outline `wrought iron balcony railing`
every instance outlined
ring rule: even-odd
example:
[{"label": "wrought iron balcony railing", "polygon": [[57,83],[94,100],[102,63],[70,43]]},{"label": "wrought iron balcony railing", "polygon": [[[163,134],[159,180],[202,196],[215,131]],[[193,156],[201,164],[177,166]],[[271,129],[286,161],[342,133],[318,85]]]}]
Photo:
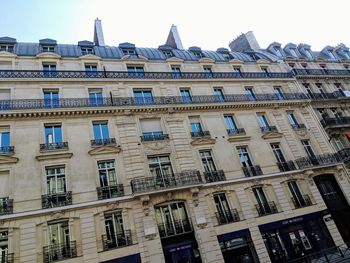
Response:
[{"label": "wrought iron balcony railing", "polygon": [[292,197],[291,199],[295,207],[296,208],[300,208],[310,206],[312,205],[312,202],[309,196],[310,195],[303,195],[302,198],[296,198]]},{"label": "wrought iron balcony railing", "polygon": [[40,144],[40,151],[46,151],[63,150],[67,150],[68,148],[68,142],[57,142],[55,143],[50,143]]},{"label": "wrought iron balcony railing", "polygon": [[43,247],[43,262],[45,263],[49,263],[53,262],[77,257],[77,250],[76,241],[72,241],[64,243],[52,245]]},{"label": "wrought iron balcony railing", "polygon": [[123,184],[115,184],[117,185],[113,185],[101,187],[97,187],[97,191],[98,199],[100,200],[104,199],[108,199],[117,197],[124,196],[124,189]]},{"label": "wrought iron balcony railing", "polygon": [[346,96],[342,93],[338,91],[334,91],[333,93],[324,93],[326,92],[318,93],[308,93],[307,95],[309,99],[314,100],[333,100],[337,99],[346,98]]},{"label": "wrought iron balcony railing", "polygon": [[254,165],[256,166],[252,166],[242,167],[245,177],[251,177],[256,176],[263,175],[263,173],[260,166],[258,165]]},{"label": "wrought iron balcony railing", "polygon": [[14,253],[1,253],[0,256],[0,263],[14,263]]},{"label": "wrought iron balcony railing", "polygon": [[299,168],[302,169],[309,168],[313,166],[317,166],[334,164],[338,163],[342,161],[338,154],[330,153],[326,153],[328,154],[316,155],[312,157],[302,157],[298,159],[295,160],[296,163]]},{"label": "wrought iron balcony railing", "polygon": [[261,128],[261,132],[265,133],[270,132],[278,132],[277,127],[275,126],[262,126],[264,127],[259,127]]},{"label": "wrought iron balcony railing", "polygon": [[227,129],[227,131],[228,135],[232,136],[233,135],[242,135],[246,133],[244,128],[238,128],[236,129]]},{"label": "wrought iron balcony railing", "polygon": [[306,129],[306,128],[305,124],[298,123],[300,124],[291,124],[292,129],[295,130],[299,130]]},{"label": "wrought iron balcony railing", "polygon": [[116,139],[114,138],[105,138],[103,139],[97,139],[91,140],[91,146],[95,147],[98,146],[111,145],[115,145],[116,143]]},{"label": "wrought iron balcony railing", "polygon": [[[55,100],[55,104],[49,103],[44,99],[27,99],[5,100],[0,100],[0,110],[16,110],[31,109],[72,108],[95,107],[117,107],[132,106],[155,105],[165,105],[212,104],[232,103],[247,102],[256,103],[260,101],[281,101],[276,94],[255,94],[255,98],[253,102],[248,94],[227,94],[224,98],[220,99],[215,95],[205,95],[191,96],[191,100],[184,101],[183,97],[179,96],[166,96],[146,98],[124,97],[107,97],[96,100],[92,100],[88,98],[63,98]],[[305,100],[309,99],[305,93],[285,93],[284,96],[285,100]]]},{"label": "wrought iron balcony railing", "polygon": [[50,194],[42,195],[42,207],[43,209],[50,208],[65,206],[73,204],[72,203],[72,192],[70,191],[62,193],[54,193]]},{"label": "wrought iron balcony railing", "polygon": [[191,132],[191,137],[195,138],[198,137],[210,137],[210,132],[208,131],[198,131],[194,132]]},{"label": "wrought iron balcony railing", "polygon": [[169,139],[169,135],[167,134],[153,134],[151,135],[143,135],[139,137],[141,137],[141,141],[144,142],[156,141],[167,140]]},{"label": "wrought iron balcony railing", "polygon": [[278,162],[277,165],[278,166],[280,171],[283,172],[292,171],[297,169],[294,162],[292,161],[288,161],[284,162]]},{"label": "wrought iron balcony railing", "polygon": [[14,146],[1,146],[0,149],[0,155],[7,155],[14,154]]},{"label": "wrought iron balcony railing", "polygon": [[115,233],[102,235],[103,250],[105,251],[113,249],[122,247],[129,246],[133,244],[131,232],[130,230],[124,230],[124,232],[119,233]]},{"label": "wrought iron balcony railing", "polygon": [[181,74],[175,74],[172,72],[139,72],[117,71],[56,71],[52,72],[31,70],[0,70],[0,78],[64,78],[72,79],[77,78],[91,78],[114,79],[185,79],[207,79],[208,77],[216,79],[225,79],[248,78],[292,78],[294,77],[292,72],[270,72],[267,74],[263,72],[213,72],[209,74],[204,72],[181,72]]},{"label": "wrought iron balcony railing", "polygon": [[278,210],[276,206],[275,202],[271,201],[270,202],[263,204],[256,204],[255,206],[259,216],[263,216],[273,214],[278,213]]},{"label": "wrought iron balcony railing", "polygon": [[207,183],[223,181],[227,180],[226,179],[225,175],[223,170],[218,170],[216,171],[204,172],[204,176]]},{"label": "wrought iron balcony railing", "polygon": [[345,148],[340,150],[339,149],[338,154],[339,158],[343,161],[345,161],[349,160],[350,156],[350,148]]},{"label": "wrought iron balcony railing", "polygon": [[337,118],[324,118],[321,120],[321,124],[326,128],[327,127],[331,128],[333,126],[349,126],[350,124],[350,117],[339,117]]},{"label": "wrought iron balcony railing", "polygon": [[331,75],[340,76],[348,76],[350,75],[350,71],[348,70],[327,69],[307,69],[295,68],[294,70],[293,68],[293,73],[297,76],[306,76],[310,75],[323,76],[321,75],[327,76]]},{"label": "wrought iron balcony railing", "polygon": [[169,188],[173,188],[190,185],[200,184],[202,183],[202,179],[198,170],[192,170],[190,171],[185,171],[180,173],[165,175],[161,178],[162,177],[148,177],[132,179],[131,182],[131,186],[133,193],[140,193],[144,192],[155,191]]},{"label": "wrought iron balcony railing", "polygon": [[240,221],[240,217],[238,212],[237,209],[231,209],[231,210],[216,212],[216,217],[219,225],[224,224],[230,223],[232,222],[236,222]]},{"label": "wrought iron balcony railing", "polygon": [[158,224],[158,228],[160,236],[160,238],[165,238],[169,237],[183,234],[192,232],[193,230],[191,222],[189,218],[188,219],[180,220],[176,220],[165,223]]},{"label": "wrought iron balcony railing", "polygon": [[13,212],[13,199],[5,198],[0,198],[0,215],[12,214]]}]

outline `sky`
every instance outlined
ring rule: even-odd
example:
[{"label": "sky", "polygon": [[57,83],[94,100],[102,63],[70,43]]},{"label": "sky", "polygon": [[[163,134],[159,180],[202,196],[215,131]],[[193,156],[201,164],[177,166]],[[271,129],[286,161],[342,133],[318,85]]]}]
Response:
[{"label": "sky", "polygon": [[184,47],[198,46],[205,50],[215,50],[220,47],[228,47],[228,43],[241,34],[252,30],[261,48],[265,48],[271,43],[275,41],[284,45],[290,43],[306,43],[311,45],[312,50],[317,51],[328,45],[335,46],[341,42],[350,47],[349,29],[350,0],[294,0],[290,1],[276,0],[180,0],[173,1],[163,0],[28,0],[0,0],[0,36],[8,36],[16,38],[18,42],[36,42],[40,39],[51,38],[65,44],[75,44],[79,41],[86,40],[93,41],[93,26],[95,18],[101,18],[106,45],[115,46],[123,42],[130,42],[139,47],[157,47],[165,43],[170,28],[172,24],[176,25]]}]

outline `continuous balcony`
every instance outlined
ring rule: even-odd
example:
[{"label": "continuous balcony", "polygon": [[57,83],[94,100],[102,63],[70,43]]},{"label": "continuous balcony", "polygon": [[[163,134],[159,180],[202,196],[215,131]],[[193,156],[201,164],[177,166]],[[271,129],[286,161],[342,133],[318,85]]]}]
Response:
[{"label": "continuous balcony", "polygon": [[284,172],[296,170],[298,168],[294,165],[296,164],[292,161],[287,161],[285,162],[278,162],[277,165],[280,171],[280,172]]},{"label": "continuous balcony", "polygon": [[236,222],[240,221],[240,217],[238,212],[237,209],[231,209],[231,210],[216,212],[215,214],[219,225],[224,224],[230,223],[232,222]]},{"label": "continuous balcony", "polygon": [[340,150],[339,149],[338,154],[339,158],[343,161],[345,161],[349,160],[350,156],[350,148],[345,148]]},{"label": "continuous balcony", "polygon": [[0,256],[0,262],[3,263],[14,263],[14,253],[1,253]]},{"label": "continuous balcony", "polygon": [[167,134],[151,134],[149,135],[143,135],[139,137],[141,137],[141,141],[144,142],[160,141],[167,140],[169,139],[169,135]]},{"label": "continuous balcony", "polygon": [[258,213],[259,217],[272,214],[278,213],[278,210],[276,206],[275,202],[271,201],[264,204],[256,204],[255,207]]},{"label": "continuous balcony", "polygon": [[72,204],[72,193],[71,191],[67,191],[69,192],[57,193],[42,195],[42,208],[44,209],[58,207],[70,205]]},{"label": "continuous balcony", "polygon": [[194,132],[191,132],[191,136],[192,138],[205,137],[210,137],[210,132],[208,131],[198,131]]},{"label": "continuous balcony", "polygon": [[295,161],[299,169],[304,169],[316,166],[330,165],[338,163],[342,161],[338,154],[331,153],[327,153],[329,154],[316,155],[312,157],[302,157],[296,160]]},{"label": "continuous balcony", "polygon": [[295,76],[303,76],[301,77],[308,76],[350,76],[350,71],[348,70],[329,69],[316,69],[296,68],[292,70]]},{"label": "continuous balcony", "polygon": [[132,245],[133,244],[131,232],[130,230],[124,230],[124,232],[118,233],[114,233],[107,235],[102,235],[103,250],[106,251],[113,249],[119,248]]},{"label": "continuous balcony", "polygon": [[258,165],[254,165],[256,166],[252,166],[242,167],[243,172],[244,172],[245,177],[251,177],[256,176],[263,175],[263,173],[260,166]]},{"label": "continuous balcony", "polygon": [[77,250],[76,241],[72,241],[64,243],[58,244],[43,247],[43,262],[45,263],[49,263],[68,259],[77,257]]},{"label": "continuous balcony", "polygon": [[207,183],[223,181],[227,180],[226,179],[225,175],[223,170],[218,170],[216,171],[204,172],[204,177]]},{"label": "continuous balcony", "polygon": [[[180,96],[167,96],[153,97],[140,100],[139,98],[131,97],[105,97],[93,102],[88,98],[65,98],[57,99],[53,108],[51,103],[49,106],[47,100],[43,99],[26,99],[4,100],[0,100],[0,111],[13,110],[36,109],[40,109],[77,108],[92,107],[90,108],[103,107],[118,107],[150,105],[173,105],[212,104],[235,103],[248,102],[253,103],[271,101],[281,102],[281,99],[275,94],[266,93],[264,94],[255,94],[255,99],[253,102],[247,94],[228,94],[218,100],[218,96],[214,95],[202,95],[192,96],[190,100],[186,101]],[[303,93],[284,93],[283,95],[286,101],[306,100],[309,98]]]},{"label": "continuous balcony", "polygon": [[268,74],[264,72],[213,72],[209,74],[204,72],[182,72],[178,74],[175,74],[171,72],[139,72],[117,71],[52,71],[52,72],[32,70],[0,70],[0,78],[16,78],[23,79],[27,78],[32,79],[41,79],[45,78],[54,79],[126,79],[206,79],[210,78],[215,79],[241,79],[239,78],[250,79],[290,79],[294,77],[292,72],[269,72]]},{"label": "continuous balcony", "polygon": [[116,143],[116,139],[114,138],[105,138],[103,139],[97,139],[91,140],[91,145],[92,147],[96,147],[108,145],[115,145]]},{"label": "continuous balcony", "polygon": [[245,135],[246,133],[244,128],[239,128],[235,129],[227,129],[227,132],[229,136],[240,135]]},{"label": "continuous balcony", "polygon": [[166,223],[162,223],[158,224],[158,227],[160,238],[165,238],[169,237],[176,236],[192,232],[193,228],[190,220],[188,219],[184,219],[182,220],[178,220],[170,221]]},{"label": "continuous balcony", "polygon": [[14,154],[14,146],[1,146],[0,149],[0,155],[10,155]]},{"label": "continuous balcony", "polygon": [[50,143],[40,144],[40,150],[41,152],[48,151],[63,150],[67,150],[68,148],[68,142],[59,142],[55,143]]},{"label": "continuous balcony", "polygon": [[157,191],[169,188],[176,188],[180,187],[200,184],[202,183],[202,179],[198,170],[194,170],[192,171],[187,171],[171,175],[167,175],[163,177],[148,177],[132,179],[131,182],[131,186],[133,193],[139,193]]},{"label": "continuous balcony", "polygon": [[278,132],[277,127],[275,126],[262,126],[264,127],[260,127],[261,131],[261,132],[265,133],[270,132]]},{"label": "continuous balcony", "polygon": [[13,212],[13,199],[5,198],[0,198],[0,215],[12,214]]},{"label": "continuous balcony", "polygon": [[321,120],[321,124],[322,124],[324,128],[331,128],[346,127],[350,126],[350,117],[340,117],[336,118],[324,118]]},{"label": "continuous balcony", "polygon": [[302,198],[297,198],[297,199],[293,197],[291,199],[296,209],[304,207],[311,206],[312,204],[312,202],[309,196],[310,195],[303,195]]},{"label": "continuous balcony", "polygon": [[124,196],[124,189],[123,184],[118,184],[114,185],[101,187],[97,187],[97,191],[98,199],[100,200],[104,199],[108,199],[117,197]]}]

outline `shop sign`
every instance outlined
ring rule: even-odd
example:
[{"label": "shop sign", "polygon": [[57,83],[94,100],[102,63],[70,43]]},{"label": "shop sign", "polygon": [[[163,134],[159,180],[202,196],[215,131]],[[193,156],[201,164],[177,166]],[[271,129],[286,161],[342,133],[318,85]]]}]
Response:
[{"label": "shop sign", "polygon": [[282,221],[282,225],[287,225],[299,222],[302,222],[303,221],[303,217],[299,217],[295,218],[287,220]]}]

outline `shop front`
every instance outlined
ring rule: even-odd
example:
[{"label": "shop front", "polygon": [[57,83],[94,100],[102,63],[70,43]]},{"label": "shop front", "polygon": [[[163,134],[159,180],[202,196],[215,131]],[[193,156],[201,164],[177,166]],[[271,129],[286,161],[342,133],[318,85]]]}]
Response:
[{"label": "shop front", "polygon": [[284,220],[259,226],[260,231],[269,254],[270,258],[273,263],[286,262],[312,254],[334,246],[334,243],[326,226],[322,217],[329,212],[323,211]]}]

